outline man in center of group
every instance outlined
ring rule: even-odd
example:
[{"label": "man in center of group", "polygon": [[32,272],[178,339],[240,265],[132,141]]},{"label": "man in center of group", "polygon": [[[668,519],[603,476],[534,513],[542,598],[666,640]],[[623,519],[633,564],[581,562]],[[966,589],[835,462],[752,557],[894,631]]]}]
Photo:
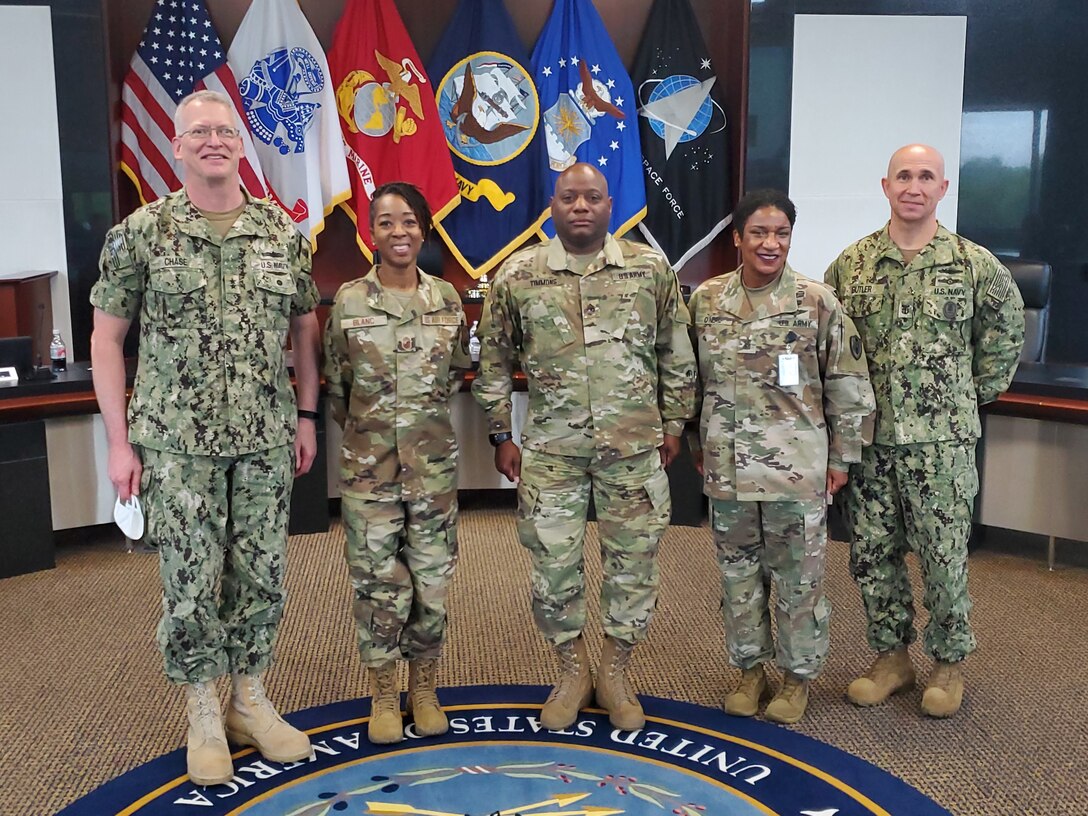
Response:
[{"label": "man in center of group", "polygon": [[[656,553],[671,514],[669,484],[664,469],[677,455],[684,423],[694,412],[696,367],[688,333],[689,318],[675,276],[661,255],[647,246],[612,237],[608,232],[612,203],[605,178],[595,167],[579,163],[559,175],[550,209],[558,237],[515,254],[501,267],[484,306],[478,334],[482,342],[480,371],[474,386],[475,397],[488,414],[497,470],[518,484],[518,529],[521,543],[531,552],[533,607],[536,624],[560,656],[561,674],[541,712],[542,725],[556,731],[570,726],[595,692],[582,633],[586,617],[582,550],[591,489],[598,515],[603,567],[601,607],[606,637],[597,678],[596,697],[616,729],[640,729],[646,718],[624,674],[632,648],[644,638],[656,604],[658,580]],[[512,377],[518,361],[528,380],[528,412],[521,448],[512,440]]]}]

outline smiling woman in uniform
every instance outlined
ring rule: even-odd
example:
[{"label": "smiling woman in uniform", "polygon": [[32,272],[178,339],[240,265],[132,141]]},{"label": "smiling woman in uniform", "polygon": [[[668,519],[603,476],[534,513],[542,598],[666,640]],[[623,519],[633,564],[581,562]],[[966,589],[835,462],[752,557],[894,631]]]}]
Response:
[{"label": "smiling woman in uniform", "polygon": [[370,229],[381,260],[365,276],[340,287],[326,325],[324,368],[332,415],[344,431],[340,457],[340,486],[347,558],[354,592],[353,609],[360,657],[370,676],[373,709],[367,734],[372,743],[392,743],[403,739],[396,660],[409,661],[408,711],[414,718],[415,734],[444,734],[449,724],[435,693],[436,670],[446,630],[446,597],[457,558],[457,446],[450,419],[450,400],[457,387],[457,370],[470,368],[464,314],[454,286],[419,269],[415,263],[432,224],[430,209],[417,187],[394,181],[375,190],[370,206]]}]

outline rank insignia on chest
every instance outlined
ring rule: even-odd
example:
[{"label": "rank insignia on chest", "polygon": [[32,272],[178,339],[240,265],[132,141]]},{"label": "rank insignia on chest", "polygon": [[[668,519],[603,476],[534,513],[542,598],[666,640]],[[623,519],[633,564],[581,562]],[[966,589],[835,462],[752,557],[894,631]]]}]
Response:
[{"label": "rank insignia on chest", "polygon": [[396,351],[399,353],[408,353],[416,351],[418,348],[416,341],[415,335],[406,335],[397,340],[396,347]]},{"label": "rank insignia on chest", "polygon": [[914,303],[909,301],[899,302],[897,315],[899,319],[912,319],[914,312]]}]

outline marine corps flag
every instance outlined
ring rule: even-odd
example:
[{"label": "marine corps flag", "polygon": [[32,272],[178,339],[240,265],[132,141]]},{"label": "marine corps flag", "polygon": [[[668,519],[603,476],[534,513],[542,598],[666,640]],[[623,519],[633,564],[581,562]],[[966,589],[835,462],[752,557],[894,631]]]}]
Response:
[{"label": "marine corps flag", "polygon": [[[557,0],[532,54],[534,76],[540,95],[546,151],[540,166],[545,207],[550,199],[558,173],[577,162],[593,163],[606,177],[613,203],[610,231],[619,237],[645,217],[645,192],[634,96],[631,82],[602,21],[590,0]],[[542,225],[541,235],[554,236],[555,232],[550,217]]]},{"label": "marine corps flag", "polygon": [[488,272],[534,233],[545,215],[539,188],[538,167],[542,153],[538,98],[528,67],[529,63],[502,0],[461,0],[428,66],[428,74],[436,84],[436,103],[463,201],[437,227],[453,254],[475,279]]},{"label": "marine corps flag", "polygon": [[330,82],[325,55],[296,0],[260,0],[251,4],[228,52],[228,60],[238,80],[245,116],[272,195],[313,245],[324,226],[324,216],[350,195],[350,186],[336,109],[334,90]]},{"label": "marine corps flag", "polygon": [[640,227],[647,240],[664,255],[677,271],[731,222],[730,171],[726,119],[710,59],[688,0],[655,0],[646,27],[646,33],[635,60],[632,76],[636,88],[645,179],[647,214]]},{"label": "marine corps flag", "polygon": [[351,182],[351,199],[341,204],[356,224],[358,245],[369,260],[373,258],[373,244],[369,228],[368,206],[375,188],[385,183],[398,180],[413,183],[423,192],[437,223],[461,201],[439,120],[433,89],[392,0],[349,0],[338,24],[328,56],[330,73],[336,97]]}]

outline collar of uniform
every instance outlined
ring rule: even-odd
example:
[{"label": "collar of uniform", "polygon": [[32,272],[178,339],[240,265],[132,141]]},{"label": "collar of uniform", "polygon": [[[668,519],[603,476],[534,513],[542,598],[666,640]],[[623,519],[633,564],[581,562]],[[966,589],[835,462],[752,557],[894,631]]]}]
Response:
[{"label": "collar of uniform", "polygon": [[[759,315],[757,319],[796,312],[798,308],[796,274],[787,263],[773,288],[769,291],[767,301],[768,309],[767,313]],[[726,278],[722,292],[720,307],[725,311],[745,321],[755,318],[751,309],[742,280],[743,264]]]},{"label": "collar of uniform", "polygon": [[[387,297],[385,289],[378,278],[377,265],[374,265],[363,279],[366,291],[368,305],[372,310],[384,312],[400,319],[408,319],[416,313],[411,309],[401,312],[401,303],[391,296]],[[417,268],[419,279],[417,294],[422,307],[418,314],[425,314],[440,310],[446,305],[436,278]]]},{"label": "collar of uniform", "polygon": [[[217,244],[222,243],[219,235],[212,230],[209,223],[192,202],[184,188],[171,195],[171,215],[181,231],[189,235]],[[227,235],[265,235],[269,232],[263,221],[257,218],[256,210],[252,205],[255,199],[243,186],[242,190],[245,207]]]},{"label": "collar of uniform", "polygon": [[[567,262],[567,251],[557,235],[545,245],[546,261],[548,268],[554,271],[570,271]],[[594,262],[598,263],[603,254],[605,265],[620,267],[625,266],[622,249],[611,233],[606,233],[604,246]]]},{"label": "collar of uniform", "polygon": [[[925,267],[949,264],[954,260],[954,236],[938,222],[937,230],[933,238],[923,247],[919,251],[915,257],[922,257],[926,262]],[[875,248],[877,262],[886,258],[897,262],[905,269],[909,266],[898,247],[890,237],[889,222],[879,234]]]}]

